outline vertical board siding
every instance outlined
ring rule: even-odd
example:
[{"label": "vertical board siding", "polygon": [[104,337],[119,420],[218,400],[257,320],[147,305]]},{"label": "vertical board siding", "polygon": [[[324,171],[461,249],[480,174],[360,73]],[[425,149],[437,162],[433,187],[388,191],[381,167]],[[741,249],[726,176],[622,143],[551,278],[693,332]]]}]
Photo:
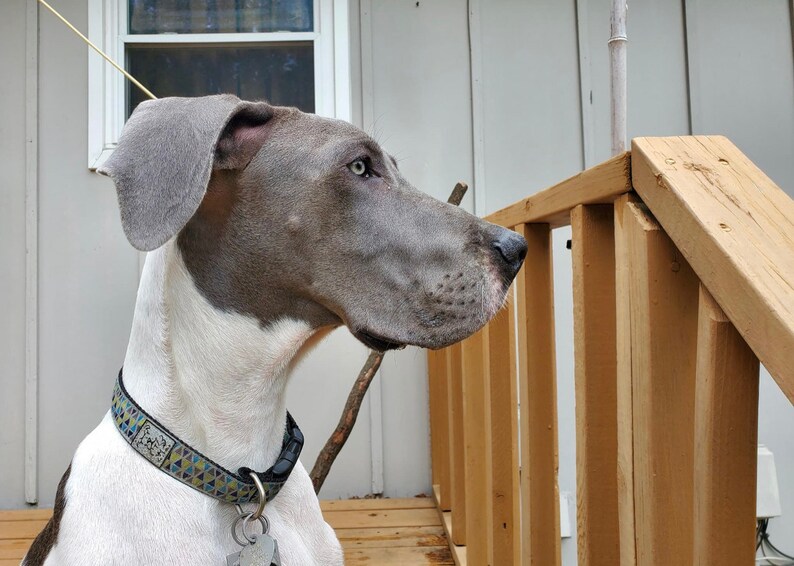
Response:
[{"label": "vertical board siding", "polygon": [[620,566],[635,566],[636,560],[634,490],[633,392],[632,387],[631,314],[631,297],[629,291],[631,277],[629,255],[629,240],[631,236],[628,206],[635,198],[628,194],[617,199],[614,206],[616,280],[615,284],[616,292],[615,308],[616,316],[616,347],[617,357],[616,364],[617,378],[616,391],[617,413],[617,475],[620,555]]},{"label": "vertical board siding", "polygon": [[613,205],[579,206],[571,212],[572,233],[575,369],[576,402],[577,518],[578,566],[619,565],[618,495],[617,482],[617,409],[615,282],[615,243]]},{"label": "vertical board siding", "polygon": [[753,563],[755,555],[757,437],[759,378],[759,361],[708,291],[701,284],[699,302],[697,374],[695,412],[695,448],[694,473],[695,515],[694,565],[701,566],[716,564],[727,566],[739,566]]},{"label": "vertical board siding", "polygon": [[521,466],[522,565],[559,566],[561,559],[559,517],[556,370],[551,232],[549,224],[521,224],[515,229],[527,239],[528,250],[523,269],[516,277],[520,410]]},{"label": "vertical board siding", "polygon": [[449,488],[449,428],[447,370],[447,356],[445,350],[428,351],[429,389],[430,421],[431,431],[431,452],[432,480],[433,484],[438,486],[439,496],[439,505],[442,510],[449,510]]},{"label": "vertical board siding", "polygon": [[487,327],[462,342],[462,370],[464,436],[465,440],[464,449],[466,473],[465,478],[466,519],[465,526],[466,532],[467,560],[473,564],[486,564],[489,556],[489,543],[492,538],[488,526],[489,486],[487,477],[489,420],[487,408],[489,402],[486,384],[485,343]]},{"label": "vertical board siding", "polygon": [[631,333],[631,358],[634,460],[635,530],[638,566],[664,566],[692,563],[693,519],[694,412],[698,290],[699,283],[693,271],[672,242],[650,215],[644,205],[629,203],[623,219],[629,230],[629,249]]},{"label": "vertical board siding", "polygon": [[520,534],[519,497],[518,412],[515,336],[515,311],[511,302],[487,326],[486,362],[488,366],[489,387],[491,491],[489,495],[493,544],[491,565],[518,565],[520,558]]},{"label": "vertical board siding", "polygon": [[461,344],[458,343],[446,348],[449,419],[450,490],[450,505],[452,525],[451,534],[452,540],[455,545],[466,545],[466,525],[465,470],[464,447],[463,395],[461,357]]}]

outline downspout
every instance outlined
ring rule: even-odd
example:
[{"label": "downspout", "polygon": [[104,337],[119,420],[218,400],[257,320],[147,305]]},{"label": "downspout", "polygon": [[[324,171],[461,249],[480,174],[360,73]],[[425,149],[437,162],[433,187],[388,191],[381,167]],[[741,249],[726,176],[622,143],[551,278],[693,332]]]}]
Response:
[{"label": "downspout", "polygon": [[485,216],[487,212],[485,185],[484,130],[483,105],[483,86],[481,16],[482,5],[481,0],[468,0],[467,4],[468,18],[468,29],[470,64],[471,105],[472,141],[473,185],[473,214],[480,216]]},{"label": "downspout", "polygon": [[608,42],[610,53],[611,91],[611,117],[612,155],[620,154],[628,149],[627,128],[627,44],[626,28],[627,6],[627,0],[612,0],[610,24],[611,30],[611,36]]}]

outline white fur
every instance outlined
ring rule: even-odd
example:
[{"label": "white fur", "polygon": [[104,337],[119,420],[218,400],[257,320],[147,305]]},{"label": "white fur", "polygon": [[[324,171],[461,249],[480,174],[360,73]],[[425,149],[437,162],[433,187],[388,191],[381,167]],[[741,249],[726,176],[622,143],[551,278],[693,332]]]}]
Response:
[{"label": "white fur", "polygon": [[[254,318],[214,309],[197,290],[174,244],[170,243],[149,254],[142,277],[124,369],[125,387],[140,405],[182,439],[228,469],[235,470],[242,465],[265,471],[275,460],[280,449],[286,414],[285,388],[289,370],[301,348],[316,330],[297,320],[281,320],[263,329]],[[240,549],[231,537],[230,526],[236,514],[234,507],[199,493],[156,469],[122,440],[108,412],[97,428],[81,443],[75,455],[65,492],[66,506],[56,544],[44,564],[48,565],[225,565],[225,556]],[[343,562],[341,548],[332,529],[325,523],[306,468],[298,463],[278,496],[264,508],[285,566],[335,565]],[[109,401],[112,376],[108,376]]]}]

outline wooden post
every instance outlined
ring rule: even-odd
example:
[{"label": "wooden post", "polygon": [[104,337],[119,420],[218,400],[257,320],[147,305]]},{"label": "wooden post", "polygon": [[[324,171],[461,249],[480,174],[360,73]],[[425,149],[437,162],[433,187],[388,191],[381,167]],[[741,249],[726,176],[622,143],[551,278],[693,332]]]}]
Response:
[{"label": "wooden post", "polygon": [[702,566],[717,564],[728,566],[740,566],[754,563],[755,551],[756,486],[759,362],[755,355],[702,284],[699,303],[698,344],[695,422],[695,466],[694,485],[695,507],[695,565]]},{"label": "wooden post", "polygon": [[490,425],[490,481],[491,487],[490,500],[493,547],[489,564],[509,566],[519,564],[520,558],[519,474],[518,437],[518,409],[516,372],[515,325],[514,304],[509,305],[491,321],[487,328],[486,361],[489,377]]},{"label": "wooden post", "polygon": [[789,400],[794,403],[794,304],[794,253],[794,201],[727,139],[720,136],[690,136],[671,138],[636,138],[632,143],[632,176],[635,188],[654,214],[748,344],[756,353]]},{"label": "wooden post", "polygon": [[556,379],[551,231],[549,224],[519,224],[516,230],[528,240],[528,251],[523,268],[516,277],[518,330],[518,351],[520,403],[521,473],[522,565],[554,566],[561,564],[560,551]]},{"label": "wooden post", "polygon": [[631,355],[636,557],[638,566],[665,566],[693,563],[693,521],[694,413],[698,294],[699,282],[689,265],[643,205],[628,202],[623,221],[630,234],[629,241]]},{"label": "wooden post", "polygon": [[617,417],[615,255],[615,243],[613,209],[611,205],[581,205],[573,209],[571,215],[572,230],[576,412],[577,518],[578,566],[620,565],[619,548],[617,469]]},{"label": "wooden post", "polygon": [[432,483],[438,487],[439,500],[437,503],[442,511],[450,510],[449,459],[449,428],[447,370],[447,355],[445,350],[428,351],[429,395],[431,438]]},{"label": "wooden post", "polygon": [[457,343],[445,349],[447,354],[449,424],[450,484],[451,536],[454,545],[466,545],[466,514],[464,440],[463,401],[463,394],[461,360],[461,344]]},{"label": "wooden post", "polygon": [[632,566],[636,565],[634,465],[632,364],[631,337],[631,298],[629,292],[631,278],[629,241],[631,237],[628,204],[636,200],[627,193],[616,200],[614,206],[616,281],[615,280],[616,296],[615,308],[616,316],[616,346],[617,358],[616,362],[617,442],[617,474],[620,558],[619,566]]},{"label": "wooden post", "polygon": [[489,430],[487,376],[484,356],[486,327],[462,342],[462,366],[464,446],[465,464],[466,534],[467,562],[474,564],[487,564],[489,553],[489,543],[492,539],[488,521],[490,488],[488,484],[487,471],[489,456],[487,447]]}]

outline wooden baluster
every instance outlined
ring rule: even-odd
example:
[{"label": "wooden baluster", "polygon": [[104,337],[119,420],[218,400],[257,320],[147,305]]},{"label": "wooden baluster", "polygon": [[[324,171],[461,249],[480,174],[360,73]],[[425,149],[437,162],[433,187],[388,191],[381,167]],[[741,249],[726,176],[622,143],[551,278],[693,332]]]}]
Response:
[{"label": "wooden baluster", "polygon": [[450,490],[451,524],[451,537],[454,545],[466,545],[466,525],[465,470],[464,447],[463,392],[461,361],[461,344],[457,343],[447,348],[447,373],[449,420]]},{"label": "wooden baluster", "polygon": [[[618,321],[618,340],[619,372],[626,372],[630,367],[633,429],[634,524],[637,566],[691,564],[693,559],[693,516],[694,414],[698,281],[688,264],[642,204],[626,202],[618,225],[627,248],[620,251],[617,257],[619,278],[628,275],[630,332]],[[618,285],[618,299],[625,301],[623,285]]]},{"label": "wooden baluster", "polygon": [[528,251],[524,266],[516,279],[517,298],[520,411],[521,464],[521,511],[522,565],[555,566],[560,562],[557,412],[551,231],[549,224],[519,224],[515,229],[527,239]]},{"label": "wooden baluster", "polygon": [[445,350],[427,351],[428,361],[429,399],[431,435],[431,451],[432,481],[437,494],[437,504],[441,510],[448,511],[450,507],[449,462],[449,430],[447,370],[447,355]]},{"label": "wooden baluster", "polygon": [[487,565],[489,553],[489,543],[492,539],[488,523],[489,489],[487,476],[489,419],[487,410],[488,398],[486,386],[485,345],[486,327],[462,342],[463,406],[465,445],[464,449],[466,473],[465,478],[466,518],[466,543],[467,563]]},{"label": "wooden baluster", "polygon": [[614,216],[612,205],[579,205],[571,212],[573,275],[576,406],[577,534],[579,566],[611,566],[620,564],[619,549],[617,469],[617,416],[615,254]]},{"label": "wooden baluster", "polygon": [[694,514],[695,534],[694,549],[696,566],[709,566],[716,564],[727,566],[752,564],[755,556],[756,484],[759,360],[702,284],[699,299],[698,341],[695,415]]},{"label": "wooden baluster", "polygon": [[614,207],[616,279],[616,346],[617,358],[616,362],[617,380],[616,394],[617,408],[617,470],[620,562],[620,566],[634,566],[636,562],[634,491],[633,422],[631,350],[631,309],[629,289],[631,278],[628,240],[631,236],[628,221],[623,220],[627,217],[627,203],[636,201],[636,197],[626,194],[616,199]]},{"label": "wooden baluster", "polygon": [[513,303],[509,305],[488,324],[487,331],[486,363],[489,370],[490,432],[490,491],[491,526],[493,542],[493,552],[490,564],[502,566],[518,565],[520,560],[520,545],[518,431],[518,404],[517,395],[515,335],[515,313]]}]

